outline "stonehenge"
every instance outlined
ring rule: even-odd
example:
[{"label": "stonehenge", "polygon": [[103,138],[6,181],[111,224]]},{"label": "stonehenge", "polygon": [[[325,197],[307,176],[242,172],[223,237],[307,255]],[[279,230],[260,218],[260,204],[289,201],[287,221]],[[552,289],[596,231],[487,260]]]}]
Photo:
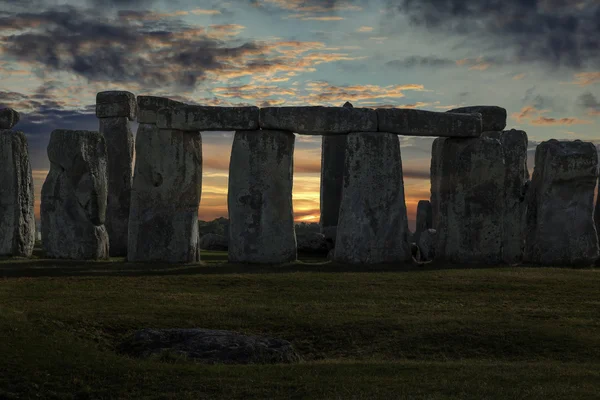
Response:
[{"label": "stonehenge", "polygon": [[97,132],[89,131],[54,130],[51,134],[47,152],[50,163],[50,170],[43,185],[41,195],[41,217],[42,245],[47,257],[67,259],[103,259],[109,257],[109,240],[107,231],[104,225],[105,220],[108,188],[107,175],[106,145],[103,136]]},{"label": "stonehenge", "polygon": [[599,253],[597,233],[593,218],[594,204],[594,192],[598,176],[598,157],[597,150],[593,143],[579,141],[558,141],[553,139],[538,144],[535,154],[535,165],[528,196],[528,205],[525,259],[528,263],[561,266],[591,266],[598,259]]},{"label": "stonehenge", "polygon": [[432,209],[431,202],[427,200],[420,200],[417,205],[416,220],[416,228],[413,239],[415,243],[419,243],[419,238],[421,233],[429,229],[432,229],[433,224],[432,221]]},{"label": "stonehenge", "polygon": [[109,235],[110,251],[110,256],[126,256],[128,239],[128,221],[130,205],[130,195],[132,182],[134,141],[132,132],[129,125],[129,120],[134,120],[137,113],[137,106],[135,102],[135,95],[129,92],[121,91],[106,91],[97,93],[96,104],[96,114],[99,119],[99,132],[104,136],[107,149],[108,195],[105,226]]},{"label": "stonehenge", "polygon": [[35,241],[34,192],[32,173],[29,158],[27,140],[23,132],[10,129],[19,121],[18,113],[10,109],[2,109],[0,113],[0,256],[12,256],[27,257],[31,256]]}]

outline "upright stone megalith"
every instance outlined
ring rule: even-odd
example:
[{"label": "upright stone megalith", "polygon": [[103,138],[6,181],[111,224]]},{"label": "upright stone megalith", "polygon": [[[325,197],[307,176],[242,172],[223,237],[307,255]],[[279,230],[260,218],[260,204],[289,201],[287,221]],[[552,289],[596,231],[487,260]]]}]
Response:
[{"label": "upright stone megalith", "polygon": [[[335,242],[339,211],[342,193],[345,157],[346,143],[347,135],[322,135],[321,169],[320,194],[320,226],[321,232],[326,238]],[[345,108],[353,108],[351,103],[347,102],[342,106]]]},{"label": "upright stone megalith", "polygon": [[334,261],[353,264],[406,263],[411,261],[411,253],[408,241],[408,224],[405,200],[399,140],[397,135],[383,132],[357,132],[348,134],[345,162],[342,197],[339,214]]},{"label": "upright stone megalith", "polygon": [[440,211],[439,193],[442,189],[443,181],[439,178],[443,175],[440,170],[441,166],[441,160],[443,144],[446,138],[440,137],[434,140],[432,144],[432,149],[430,169],[430,190],[431,194],[430,198],[432,217],[432,225],[433,229],[437,229]]},{"label": "upright stone megalith", "polygon": [[188,263],[200,261],[198,227],[198,209],[201,197],[202,181],[202,141],[200,133],[158,128],[151,124],[140,124],[136,140],[136,163],[131,198],[129,225],[128,260],[138,262],[158,261],[172,263]]},{"label": "upright stone megalith", "polygon": [[295,138],[293,133],[286,131],[260,130],[256,131],[237,131],[234,138],[230,162],[228,194],[228,205],[230,225],[229,234],[229,261],[240,263],[278,264],[297,260],[297,252],[292,203],[293,161]]},{"label": "upright stone megalith", "polygon": [[89,131],[54,130],[51,135],[47,151],[50,164],[50,170],[42,188],[41,197],[41,217],[42,245],[47,257],[70,259],[101,259],[109,257],[109,238],[104,224],[106,214],[107,192],[107,171],[106,148],[104,137],[97,132]]},{"label": "upright stone megalith", "polygon": [[[29,161],[27,140],[23,132],[17,131],[0,129],[0,256],[17,256],[26,257],[31,256],[35,240],[34,191],[31,167]],[[6,126],[15,124],[6,124]]]},{"label": "upright stone megalith", "polygon": [[432,215],[432,206],[430,200],[420,200],[417,205],[416,218],[416,227],[414,237],[414,242],[418,244],[419,240],[420,234],[425,231],[433,228]]},{"label": "upright stone megalith", "polygon": [[593,218],[594,204],[594,191],[598,177],[598,156],[596,148],[593,143],[578,141],[558,141],[553,139],[537,145],[534,170],[528,195],[527,226],[525,261],[534,264],[561,266],[589,266],[595,262],[599,254],[598,238]]},{"label": "upright stone megalith", "polygon": [[107,148],[108,176],[108,195],[105,225],[109,235],[111,256],[126,256],[127,252],[128,232],[128,222],[130,207],[130,200],[132,180],[134,141],[132,132],[128,121],[135,119],[137,107],[134,94],[123,91],[106,91],[98,93],[96,99],[97,107],[96,112],[99,119],[99,132],[104,136]]}]

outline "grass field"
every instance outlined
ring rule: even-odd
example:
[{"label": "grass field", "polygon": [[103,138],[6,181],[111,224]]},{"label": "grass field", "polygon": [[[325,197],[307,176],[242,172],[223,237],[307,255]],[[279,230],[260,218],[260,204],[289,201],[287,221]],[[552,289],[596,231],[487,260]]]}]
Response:
[{"label": "grass field", "polygon": [[[288,398],[295,399],[596,399],[600,398],[600,273],[599,269],[516,268],[448,269],[429,267],[400,270],[395,266],[351,267],[309,260],[281,267],[226,265],[226,253],[203,252],[204,265],[176,266],[129,264],[119,260],[100,262],[72,262],[37,259],[0,261],[0,399],[214,399]],[[132,359],[116,352],[115,347],[129,332],[146,327],[202,327],[273,336],[291,341],[305,360],[295,365],[206,366],[179,361],[164,362]]]}]

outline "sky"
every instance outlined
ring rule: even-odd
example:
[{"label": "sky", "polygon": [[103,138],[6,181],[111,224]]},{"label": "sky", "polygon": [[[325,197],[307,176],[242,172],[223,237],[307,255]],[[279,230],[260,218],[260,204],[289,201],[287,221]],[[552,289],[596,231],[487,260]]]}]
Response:
[{"label": "sky", "polygon": [[[40,190],[49,168],[46,149],[51,131],[57,128],[99,130],[94,108],[96,92],[107,90],[128,90],[137,95],[163,96],[193,104],[221,106],[242,105],[271,106],[315,105],[340,106],[349,100],[355,107],[394,107],[441,111],[467,105],[497,105],[508,109],[507,127],[526,131],[529,138],[529,169],[533,169],[533,157],[537,144],[547,139],[582,140],[600,144],[600,0],[228,0],[0,0],[0,107],[12,107],[22,114],[16,129],[24,131],[28,139],[39,215]],[[203,136],[203,189],[198,218],[207,220],[227,215],[227,179],[233,132],[205,132]],[[321,137],[296,135],[293,200],[296,221],[319,222]],[[429,170],[432,138],[400,137],[408,218],[413,226],[418,201],[430,197]]]}]

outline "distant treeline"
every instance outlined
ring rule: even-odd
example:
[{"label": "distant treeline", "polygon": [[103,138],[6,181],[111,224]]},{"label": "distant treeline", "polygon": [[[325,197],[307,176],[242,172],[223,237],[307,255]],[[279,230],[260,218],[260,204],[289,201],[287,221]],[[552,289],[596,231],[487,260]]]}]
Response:
[{"label": "distant treeline", "polygon": [[[229,219],[222,217],[216,219],[211,221],[205,221],[199,220],[199,232],[201,236],[210,233],[221,235],[227,237],[228,235],[229,223]],[[318,223],[310,223],[302,222],[295,225],[296,234],[300,234],[312,232],[320,232],[320,228]]]}]

